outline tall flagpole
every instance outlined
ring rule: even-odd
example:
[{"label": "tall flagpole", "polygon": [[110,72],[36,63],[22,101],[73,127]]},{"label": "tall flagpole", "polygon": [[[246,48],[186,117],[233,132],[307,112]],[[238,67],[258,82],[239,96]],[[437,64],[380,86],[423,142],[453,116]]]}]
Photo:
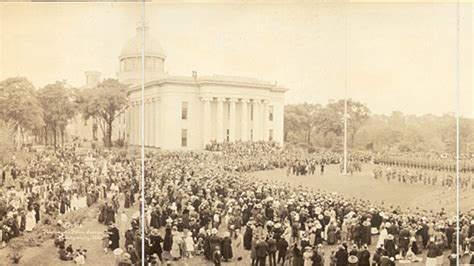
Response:
[{"label": "tall flagpole", "polygon": [[345,58],[344,67],[344,92],[345,90],[344,97],[344,152],[343,157],[344,155],[343,162],[343,174],[346,175],[347,173],[347,2],[344,6],[344,54]]},{"label": "tall flagpole", "polygon": [[141,239],[141,265],[145,265],[145,148],[144,144],[145,136],[145,127],[144,122],[145,109],[144,105],[145,97],[145,91],[144,84],[145,76],[144,72],[145,66],[145,58],[144,54],[145,50],[145,44],[144,40],[145,36],[145,0],[142,1],[141,40],[141,102],[141,203]]},{"label": "tall flagpole", "polygon": [[343,174],[346,175],[347,173],[347,95],[345,95],[344,104],[344,165]]},{"label": "tall flagpole", "polygon": [[460,79],[460,61],[460,39],[460,6],[459,1],[457,1],[456,34],[456,62],[456,82],[455,86],[456,96],[456,152],[456,265],[460,265],[460,256],[461,252],[459,243],[460,243],[460,185],[460,123]]}]

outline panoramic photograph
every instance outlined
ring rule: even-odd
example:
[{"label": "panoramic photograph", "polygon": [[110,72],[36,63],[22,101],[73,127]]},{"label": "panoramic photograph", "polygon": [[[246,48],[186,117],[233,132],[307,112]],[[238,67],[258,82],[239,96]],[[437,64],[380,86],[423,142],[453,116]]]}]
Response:
[{"label": "panoramic photograph", "polygon": [[0,10],[0,265],[186,265],[317,266],[474,265],[474,169],[473,8],[472,3],[345,3],[257,3],[253,2],[201,3],[181,1],[151,2],[2,2]]}]

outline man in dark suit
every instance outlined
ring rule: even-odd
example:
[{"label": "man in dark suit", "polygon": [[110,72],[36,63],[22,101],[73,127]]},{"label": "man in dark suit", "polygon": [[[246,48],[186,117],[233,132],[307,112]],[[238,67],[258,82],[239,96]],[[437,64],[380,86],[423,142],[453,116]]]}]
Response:
[{"label": "man in dark suit", "polygon": [[365,243],[360,251],[359,249],[358,258],[358,265],[361,266],[370,266],[370,254],[371,256],[369,249],[368,251],[368,247]]}]

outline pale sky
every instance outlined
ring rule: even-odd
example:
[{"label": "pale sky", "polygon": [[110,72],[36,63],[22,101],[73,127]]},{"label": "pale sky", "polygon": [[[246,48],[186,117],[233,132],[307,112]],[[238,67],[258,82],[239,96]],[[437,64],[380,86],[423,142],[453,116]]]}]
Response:
[{"label": "pale sky", "polygon": [[[345,76],[347,76],[347,96],[366,103],[374,113],[389,114],[396,109],[408,114],[442,114],[455,111],[456,59],[456,6],[452,4],[429,3],[417,4],[384,4],[362,3],[347,5],[347,13],[341,4],[177,4],[146,3],[145,11],[151,34],[160,42],[167,56],[166,69],[172,75],[190,75],[194,69],[201,75],[223,75],[253,77],[277,83],[290,89],[286,95],[286,103],[315,102],[325,104],[330,99],[344,98]],[[118,58],[121,48],[135,33],[136,22],[140,21],[142,4],[136,3],[0,3],[0,80],[14,76],[26,76],[37,88],[64,78],[73,86],[81,86],[85,83],[84,71],[99,70],[103,77],[115,77],[118,70]],[[474,27],[472,17],[473,5],[465,3],[460,6],[460,54],[461,114],[474,117],[473,105],[474,97],[472,82],[473,66],[472,39]]]}]

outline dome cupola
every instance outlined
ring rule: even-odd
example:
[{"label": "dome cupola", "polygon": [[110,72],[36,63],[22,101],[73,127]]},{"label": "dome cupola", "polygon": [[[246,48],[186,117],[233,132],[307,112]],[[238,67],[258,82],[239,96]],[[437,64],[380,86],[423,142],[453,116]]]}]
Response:
[{"label": "dome cupola", "polygon": [[[141,79],[142,53],[142,36],[144,41],[145,72],[145,80],[152,80],[164,74],[164,62],[166,58],[164,51],[159,42],[154,39],[149,32],[148,26],[144,26],[140,23],[138,24],[135,36],[128,41],[123,47],[120,54],[119,59],[120,62],[119,81],[126,84],[139,84]],[[144,31],[144,36],[142,33],[142,28]]]}]

